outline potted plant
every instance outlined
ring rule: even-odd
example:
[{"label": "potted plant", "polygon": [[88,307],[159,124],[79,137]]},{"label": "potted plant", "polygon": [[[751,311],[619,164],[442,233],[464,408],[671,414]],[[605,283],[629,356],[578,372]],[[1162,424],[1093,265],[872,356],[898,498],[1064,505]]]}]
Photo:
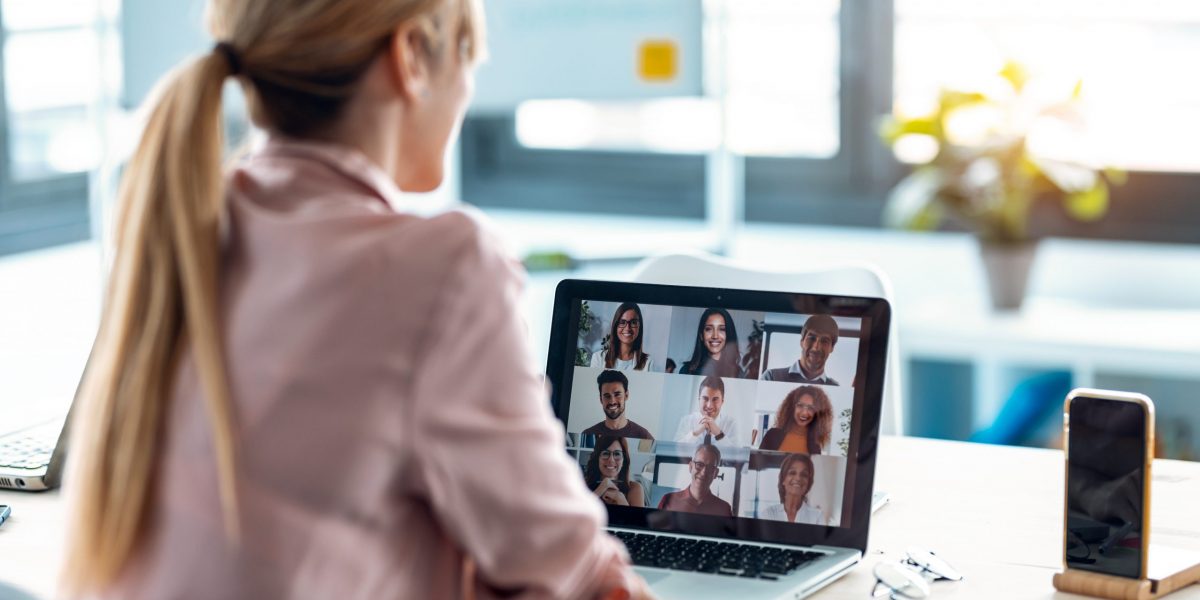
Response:
[{"label": "potted plant", "polygon": [[1057,97],[1032,84],[1022,66],[1009,62],[983,90],[943,89],[926,114],[884,117],[879,134],[900,160],[914,165],[913,170],[890,192],[883,216],[888,225],[916,230],[933,230],[949,218],[976,233],[994,308],[1014,309],[1020,306],[1038,243],[1029,228],[1031,210],[1036,201],[1059,201],[1067,214],[1081,221],[1097,221],[1108,212],[1110,183],[1120,183],[1124,174],[1063,157],[1062,148],[1082,130],[1081,81]]}]

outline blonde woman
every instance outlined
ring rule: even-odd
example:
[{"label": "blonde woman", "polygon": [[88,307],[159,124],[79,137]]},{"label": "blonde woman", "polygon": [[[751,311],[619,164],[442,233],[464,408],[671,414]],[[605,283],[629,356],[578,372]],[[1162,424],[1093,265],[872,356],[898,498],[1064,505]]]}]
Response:
[{"label": "blonde woman", "polygon": [[[536,366],[524,361],[523,332],[514,318],[521,274],[476,217],[459,212],[426,219],[402,212],[401,193],[429,191],[441,184],[443,155],[463,115],[472,88],[472,65],[483,48],[479,0],[221,0],[209,5],[209,26],[218,43],[212,51],[180,66],[159,86],[144,134],[122,180],[116,254],[99,338],[82,396],[69,490],[73,498],[64,592],[103,598],[447,598],[516,593],[553,598],[641,596],[645,588],[628,567],[623,550],[603,532],[604,511],[561,448],[562,432],[549,411]],[[254,122],[269,133],[269,143],[221,176],[221,91],[230,76],[243,86]]]}]

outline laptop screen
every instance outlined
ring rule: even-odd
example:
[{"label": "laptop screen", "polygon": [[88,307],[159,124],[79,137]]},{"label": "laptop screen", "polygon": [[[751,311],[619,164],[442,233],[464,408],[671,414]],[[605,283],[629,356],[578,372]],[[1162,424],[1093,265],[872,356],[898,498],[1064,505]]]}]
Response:
[{"label": "laptop screen", "polygon": [[615,283],[569,282],[559,290],[550,370],[557,412],[566,425],[568,447],[588,488],[607,505],[614,524],[813,544],[864,525],[870,511],[855,511],[856,486],[860,488],[864,429],[870,429],[871,460],[865,484],[869,489],[878,424],[887,317],[886,304],[882,300]]}]

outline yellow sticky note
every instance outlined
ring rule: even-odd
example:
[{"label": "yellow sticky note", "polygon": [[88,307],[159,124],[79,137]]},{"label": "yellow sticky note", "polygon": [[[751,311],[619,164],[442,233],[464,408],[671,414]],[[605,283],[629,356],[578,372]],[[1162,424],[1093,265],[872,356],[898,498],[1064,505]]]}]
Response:
[{"label": "yellow sticky note", "polygon": [[638,68],[640,79],[651,82],[663,82],[673,80],[678,74],[679,51],[676,43],[670,40],[646,40],[639,45],[638,58]]}]

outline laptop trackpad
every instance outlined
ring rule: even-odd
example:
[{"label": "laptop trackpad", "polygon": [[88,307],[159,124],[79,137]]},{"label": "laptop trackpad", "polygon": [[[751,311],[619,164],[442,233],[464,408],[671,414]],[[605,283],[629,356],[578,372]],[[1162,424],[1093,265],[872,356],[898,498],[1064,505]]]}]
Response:
[{"label": "laptop trackpad", "polygon": [[671,576],[671,573],[657,570],[639,569],[634,570],[651,586],[657,582]]}]

